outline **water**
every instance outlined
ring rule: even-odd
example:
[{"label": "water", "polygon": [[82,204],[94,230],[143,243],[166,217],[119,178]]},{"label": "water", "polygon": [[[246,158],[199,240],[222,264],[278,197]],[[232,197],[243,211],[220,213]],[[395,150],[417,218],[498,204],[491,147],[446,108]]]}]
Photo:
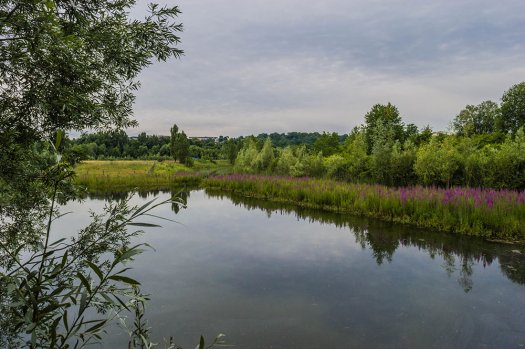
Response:
[{"label": "water", "polygon": [[[143,283],[143,291],[152,294],[147,313],[155,340],[174,336],[176,344],[193,349],[201,333],[210,339],[219,333],[226,333],[228,342],[239,348],[324,348],[519,348],[525,346],[525,248],[521,246],[494,244],[475,239],[434,233],[405,226],[296,208],[200,191],[192,191],[187,199],[188,207],[175,213],[170,205],[160,206],[155,213],[180,223],[162,222],[163,228],[148,229],[138,240],[151,244],[157,251],[147,251],[136,260],[132,274]],[[88,223],[87,207],[99,212],[106,202],[100,198],[91,198],[82,203],[69,203],[65,209],[74,212],[57,222],[60,234],[66,235]],[[112,328],[104,344],[105,348],[126,347],[126,335]],[[136,205],[145,202],[146,195],[132,199]],[[170,193],[158,193],[160,199],[170,197]]]}]

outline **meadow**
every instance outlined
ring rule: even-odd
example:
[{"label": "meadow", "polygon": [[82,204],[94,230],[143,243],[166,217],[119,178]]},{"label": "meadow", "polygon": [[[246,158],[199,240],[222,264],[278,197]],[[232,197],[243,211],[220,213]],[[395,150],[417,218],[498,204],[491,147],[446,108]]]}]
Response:
[{"label": "meadow", "polygon": [[166,161],[142,160],[88,160],[82,162],[76,166],[76,184],[87,187],[89,191],[122,191],[131,190],[135,188],[146,189],[168,189],[174,186],[189,186],[193,187],[199,185],[202,177],[217,174],[230,173],[231,167],[227,161],[219,160],[215,162],[196,160],[191,168],[172,160]]},{"label": "meadow", "polygon": [[482,237],[488,239],[511,241],[525,241],[525,191],[520,191],[465,188],[458,187],[448,189],[416,186],[412,187],[396,188],[379,185],[355,184],[331,180],[303,178],[232,174],[206,178],[202,184],[207,188],[231,192],[245,196],[280,202],[291,203],[305,207],[376,218],[387,221],[409,224],[441,231]]}]

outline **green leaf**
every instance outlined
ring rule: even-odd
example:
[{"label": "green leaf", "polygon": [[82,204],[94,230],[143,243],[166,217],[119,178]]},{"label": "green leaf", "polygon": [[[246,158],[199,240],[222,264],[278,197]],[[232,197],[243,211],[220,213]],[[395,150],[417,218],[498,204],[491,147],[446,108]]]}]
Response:
[{"label": "green leaf", "polygon": [[89,261],[87,261],[88,266],[92,269],[99,278],[101,281],[103,278],[103,274],[99,267],[93,263]]},{"label": "green leaf", "polygon": [[[58,152],[58,150],[61,144],[65,133],[64,130],[60,129],[58,131],[57,129],[56,135],[55,148]],[[50,0],[48,0],[46,4],[51,11],[54,7],[54,2]],[[52,8],[49,8],[50,5],[48,4],[51,4]]]},{"label": "green leaf", "polygon": [[118,257],[118,261],[124,261],[129,259],[138,254],[142,253],[142,250],[137,247],[139,246],[135,246],[127,250]]},{"label": "green leaf", "polygon": [[132,218],[139,216],[141,212],[145,209],[151,204],[158,199],[156,198],[153,199],[146,203],[136,210],[132,216]]},{"label": "green leaf", "polygon": [[204,338],[201,334],[199,344],[200,345],[196,346],[196,348],[194,349],[205,349],[205,343]]},{"label": "green leaf", "polygon": [[126,283],[132,285],[139,285],[141,284],[137,281],[131,278],[124,276],[117,275],[113,275],[109,277],[109,279]]},{"label": "green leaf", "polygon": [[85,332],[90,333],[95,332],[101,328],[107,323],[107,319],[103,320],[101,320],[95,325],[87,329]]},{"label": "green leaf", "polygon": [[117,295],[113,294],[114,298],[127,310],[130,311],[129,307],[120,299]]},{"label": "green leaf", "polygon": [[82,273],[78,272],[77,275],[81,282],[87,290],[91,293],[91,286],[89,282]]},{"label": "green leaf", "polygon": [[80,310],[82,311],[86,309],[87,296],[87,292],[86,289],[84,289],[81,296],[80,303]]},{"label": "green leaf", "polygon": [[143,223],[139,222],[133,223],[133,222],[131,223],[127,223],[127,225],[132,226],[149,227],[161,227],[160,225],[148,223]]},{"label": "green leaf", "polygon": [[64,325],[64,329],[67,331],[69,331],[68,317],[68,313],[67,310],[65,310],[63,316],[62,315],[62,320]]}]

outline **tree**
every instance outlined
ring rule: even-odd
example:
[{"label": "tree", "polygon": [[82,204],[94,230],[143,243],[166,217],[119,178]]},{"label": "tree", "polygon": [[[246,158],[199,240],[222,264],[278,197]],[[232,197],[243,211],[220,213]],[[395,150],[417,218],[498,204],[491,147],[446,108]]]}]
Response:
[{"label": "tree", "polygon": [[334,154],[339,151],[339,136],[335,132],[330,134],[323,132],[323,134],[314,142],[313,147],[316,152],[322,152],[323,156],[329,156]]},{"label": "tree", "polygon": [[269,136],[265,141],[263,146],[256,158],[256,164],[258,172],[264,172],[268,170],[271,170],[270,167],[274,161],[275,157],[272,142]]},{"label": "tree", "polygon": [[490,101],[485,101],[477,105],[467,105],[455,118],[452,124],[454,130],[458,135],[470,137],[475,134],[485,134],[494,132],[497,120],[501,118],[501,111],[497,103]]},{"label": "tree", "polygon": [[180,132],[178,127],[175,123],[170,131],[171,135],[170,141],[171,153],[172,157],[177,161],[177,160],[181,163],[185,164],[189,164],[190,147],[188,139],[184,131]]},{"label": "tree", "polygon": [[379,128],[393,129],[394,140],[404,141],[404,128],[398,109],[390,103],[386,105],[376,104],[372,108],[365,116],[365,123],[364,127],[369,155],[372,151],[374,141],[378,139],[376,135]]},{"label": "tree", "polygon": [[[136,79],[140,71],[154,59],[163,60],[181,55],[182,51],[175,47],[179,41],[178,33],[183,27],[173,21],[179,12],[177,7],[150,6],[148,15],[142,20],[130,18],[130,8],[135,4],[134,0],[65,1],[61,0],[2,0],[0,5],[0,164],[0,241],[3,251],[0,257],[1,266],[11,266],[19,260],[18,255],[47,256],[46,224],[44,219],[54,220],[58,215],[53,199],[65,200],[74,194],[70,179],[72,173],[59,154],[64,133],[59,130],[119,129],[137,124],[132,117],[133,94],[139,85]],[[52,341],[45,331],[59,323],[43,321],[38,315],[53,308],[55,299],[49,298],[42,303],[32,303],[34,308],[20,307],[20,311],[32,310],[33,316],[29,315],[23,320],[31,325],[21,328],[28,333]],[[35,288],[23,294],[25,301],[41,300],[44,292],[62,292],[52,284],[44,285],[30,272],[31,283],[13,283]],[[41,263],[37,271],[38,276],[48,271],[49,264]],[[124,144],[111,148],[114,154],[121,154]],[[51,276],[58,277],[54,269],[50,268]],[[0,296],[5,296],[2,283]],[[19,298],[16,304],[24,304]]]},{"label": "tree", "polygon": [[133,92],[138,88],[137,74],[155,58],[161,60],[182,54],[181,50],[174,46],[180,41],[176,33],[182,30],[181,24],[174,23],[172,19],[180,13],[177,7],[160,7],[154,4],[150,5],[149,13],[143,21],[129,19],[129,9],[135,4],[133,0],[112,1],[102,0],[95,3],[87,0],[72,1],[50,0],[5,0],[0,3],[0,54],[1,58],[0,77],[2,88],[0,92],[0,109],[2,113],[0,130],[16,130],[22,138],[29,133],[53,134],[56,129],[67,129],[82,130],[86,128],[128,127],[137,124],[132,119]]},{"label": "tree", "polygon": [[503,94],[501,106],[501,116],[497,124],[499,130],[503,132],[510,132],[514,133],[521,127],[525,126],[525,82],[523,82],[513,86]]},{"label": "tree", "polygon": [[447,188],[454,184],[453,180],[456,174],[461,168],[462,164],[459,152],[452,142],[452,138],[448,137],[442,142],[435,136],[429,143],[420,147],[417,153],[417,158],[414,165],[414,170],[417,175],[425,185],[441,185]]}]

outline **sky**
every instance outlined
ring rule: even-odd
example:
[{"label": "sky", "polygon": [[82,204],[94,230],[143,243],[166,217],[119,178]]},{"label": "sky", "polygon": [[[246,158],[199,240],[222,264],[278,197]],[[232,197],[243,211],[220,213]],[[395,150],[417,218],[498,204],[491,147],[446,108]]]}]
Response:
[{"label": "sky", "polygon": [[[420,127],[429,125],[435,130],[447,130],[452,119],[468,104],[477,104],[486,100],[500,101],[502,94],[513,85],[525,81],[525,0],[320,0],[311,2],[299,0],[164,0],[160,4],[177,5],[182,12],[178,19],[184,26],[179,47],[185,51],[184,57],[163,62],[156,62],[144,70],[139,77],[143,87],[138,91],[134,111],[140,126],[127,132],[132,135],[142,132],[167,135],[174,122],[190,136],[235,136],[276,132],[330,132],[347,133],[363,122],[364,116],[374,104],[391,102],[398,108],[405,123],[413,123]],[[139,0],[132,16],[143,15],[145,0]]]}]

